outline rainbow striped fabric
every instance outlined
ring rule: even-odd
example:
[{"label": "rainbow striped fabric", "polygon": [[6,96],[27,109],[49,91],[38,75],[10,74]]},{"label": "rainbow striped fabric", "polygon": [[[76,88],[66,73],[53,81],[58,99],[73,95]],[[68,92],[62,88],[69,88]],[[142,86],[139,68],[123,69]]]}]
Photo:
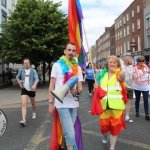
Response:
[{"label": "rainbow striped fabric", "polygon": [[77,53],[78,63],[81,68],[85,68],[86,66],[86,53],[82,43],[83,41],[82,26],[82,22],[83,16],[81,7],[80,2],[79,0],[69,0],[68,13],[68,24],[69,34],[69,38],[70,42],[74,42],[76,44],[77,48]]}]

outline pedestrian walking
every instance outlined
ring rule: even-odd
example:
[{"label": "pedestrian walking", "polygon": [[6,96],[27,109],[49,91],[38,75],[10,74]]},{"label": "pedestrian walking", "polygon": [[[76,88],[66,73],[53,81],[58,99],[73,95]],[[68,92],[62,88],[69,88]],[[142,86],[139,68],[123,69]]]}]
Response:
[{"label": "pedestrian walking", "polygon": [[121,66],[120,61],[117,57],[112,55],[107,58],[106,64],[106,68],[105,68],[101,71],[96,79],[97,83],[93,86],[97,89],[98,85],[105,91],[106,91],[106,95],[101,99],[100,100],[100,104],[102,105],[103,111],[101,115],[100,114],[100,119],[99,126],[100,124],[100,129],[103,135],[102,140],[103,143],[107,143],[108,139],[108,135],[110,131],[110,150],[115,150],[115,146],[117,139],[117,138],[120,133],[120,131],[125,129],[126,125],[125,121],[124,120],[124,115],[125,103],[129,102],[128,101],[127,97],[127,93],[126,88],[124,82],[125,76],[123,72],[122,70],[121,72]]},{"label": "pedestrian walking", "polygon": [[[78,148],[78,144],[75,138],[75,133],[76,129],[74,128],[76,120],[77,120],[77,108],[79,107],[79,103],[76,99],[74,95],[79,94],[82,92],[82,83],[83,79],[82,72],[81,68],[78,65],[75,58],[76,54],[76,45],[71,42],[66,45],[66,47],[64,51],[65,56],[63,56],[55,63],[54,64],[52,68],[51,75],[49,90],[49,110],[50,115],[54,115],[54,123],[56,122],[57,122],[57,127],[55,124],[52,126],[57,129],[56,130],[54,129],[52,130],[53,132],[50,146],[50,150],[54,150],[58,149],[60,150],[64,150],[65,144],[66,142],[67,148],[68,150],[72,150],[77,146]],[[55,98],[55,100],[54,101],[53,96],[50,92],[51,91],[55,89],[58,89],[64,85],[72,76],[77,76],[78,78],[77,86],[78,88],[78,93],[75,87],[69,90],[64,98],[62,103]],[[54,132],[58,129],[58,125],[59,119],[60,117],[60,124],[62,127],[63,133],[59,134],[60,135],[57,140],[54,140],[56,134]],[[80,132],[79,128],[77,132]],[[81,136],[81,133],[77,134]],[[58,144],[57,141],[61,141]],[[81,141],[80,145],[83,142]],[[59,130],[60,131],[61,127]]]},{"label": "pedestrian walking", "polygon": [[84,83],[86,80],[88,84],[89,95],[92,96],[93,88],[94,88],[94,84],[95,80],[94,81],[96,71],[94,70],[96,69],[92,69],[92,64],[90,63],[89,62],[86,68],[84,79]]},{"label": "pedestrian walking", "polygon": [[21,93],[22,109],[22,120],[20,122],[21,125],[25,126],[26,124],[26,114],[27,112],[26,107],[28,98],[29,96],[32,106],[32,118],[35,119],[36,117],[36,111],[35,98],[36,92],[35,92],[38,81],[39,81],[38,76],[36,70],[30,67],[30,60],[27,58],[26,57],[23,61],[23,67],[18,73],[16,77],[16,79],[21,89]]},{"label": "pedestrian walking", "polygon": [[144,56],[138,56],[137,59],[137,63],[134,68],[134,72],[133,77],[134,80],[133,87],[135,94],[135,108],[136,112],[135,116],[138,117],[140,117],[139,110],[139,106],[141,95],[142,92],[144,102],[145,118],[146,120],[150,121],[149,112],[149,104],[148,100],[149,92],[149,82],[150,80],[149,69],[145,63],[144,62]]},{"label": "pedestrian walking", "polygon": [[130,119],[129,114],[130,116],[131,103],[131,99],[133,99],[133,81],[132,77],[134,69],[132,65],[133,59],[130,53],[125,53],[123,59],[123,63],[121,65],[123,71],[125,75],[125,81],[124,81],[126,85],[127,95],[129,101],[128,102],[127,104],[126,102],[126,106],[125,121],[126,121],[130,123],[134,122],[132,121],[134,120]]}]

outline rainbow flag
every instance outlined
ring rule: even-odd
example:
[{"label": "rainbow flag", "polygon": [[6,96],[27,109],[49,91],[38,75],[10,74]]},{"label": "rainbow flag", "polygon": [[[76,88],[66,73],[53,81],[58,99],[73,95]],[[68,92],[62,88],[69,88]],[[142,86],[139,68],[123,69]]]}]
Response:
[{"label": "rainbow flag", "polygon": [[79,0],[69,0],[68,13],[68,24],[69,34],[69,38],[70,42],[74,42],[76,44],[77,48],[77,52],[78,64],[79,64],[81,68],[85,68],[86,66],[86,53],[82,43],[83,41],[82,26],[82,22],[83,16],[81,6]]},{"label": "rainbow flag", "polygon": [[100,56],[104,59],[106,59],[106,56],[103,54]]}]

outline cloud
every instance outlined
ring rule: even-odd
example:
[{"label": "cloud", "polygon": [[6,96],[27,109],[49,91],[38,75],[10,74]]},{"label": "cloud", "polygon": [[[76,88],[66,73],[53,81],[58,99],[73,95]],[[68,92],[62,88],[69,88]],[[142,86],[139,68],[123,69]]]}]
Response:
[{"label": "cloud", "polygon": [[[90,46],[95,45],[96,40],[104,33],[105,27],[109,27],[113,25],[114,23],[114,21],[134,0],[80,0],[81,5],[84,17],[84,24],[87,38],[89,47]],[[62,6],[61,8],[63,12],[67,13],[68,11],[68,0],[62,0]],[[86,46],[87,45],[84,38],[84,43],[83,43],[86,49],[87,49]],[[59,2],[61,0],[52,0],[55,2]]]}]

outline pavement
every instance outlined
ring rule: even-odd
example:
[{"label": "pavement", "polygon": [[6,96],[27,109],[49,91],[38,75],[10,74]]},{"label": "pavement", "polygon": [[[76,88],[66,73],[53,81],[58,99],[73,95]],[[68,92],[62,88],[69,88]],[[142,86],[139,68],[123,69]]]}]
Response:
[{"label": "pavement", "polygon": [[[6,88],[0,90],[0,108],[15,104],[21,104],[21,90],[15,79],[12,79],[13,85],[13,86]],[[46,77],[46,82],[43,86],[39,87],[37,87],[36,92],[36,102],[45,101],[49,100],[48,99],[48,94],[49,82],[47,78]]]}]

